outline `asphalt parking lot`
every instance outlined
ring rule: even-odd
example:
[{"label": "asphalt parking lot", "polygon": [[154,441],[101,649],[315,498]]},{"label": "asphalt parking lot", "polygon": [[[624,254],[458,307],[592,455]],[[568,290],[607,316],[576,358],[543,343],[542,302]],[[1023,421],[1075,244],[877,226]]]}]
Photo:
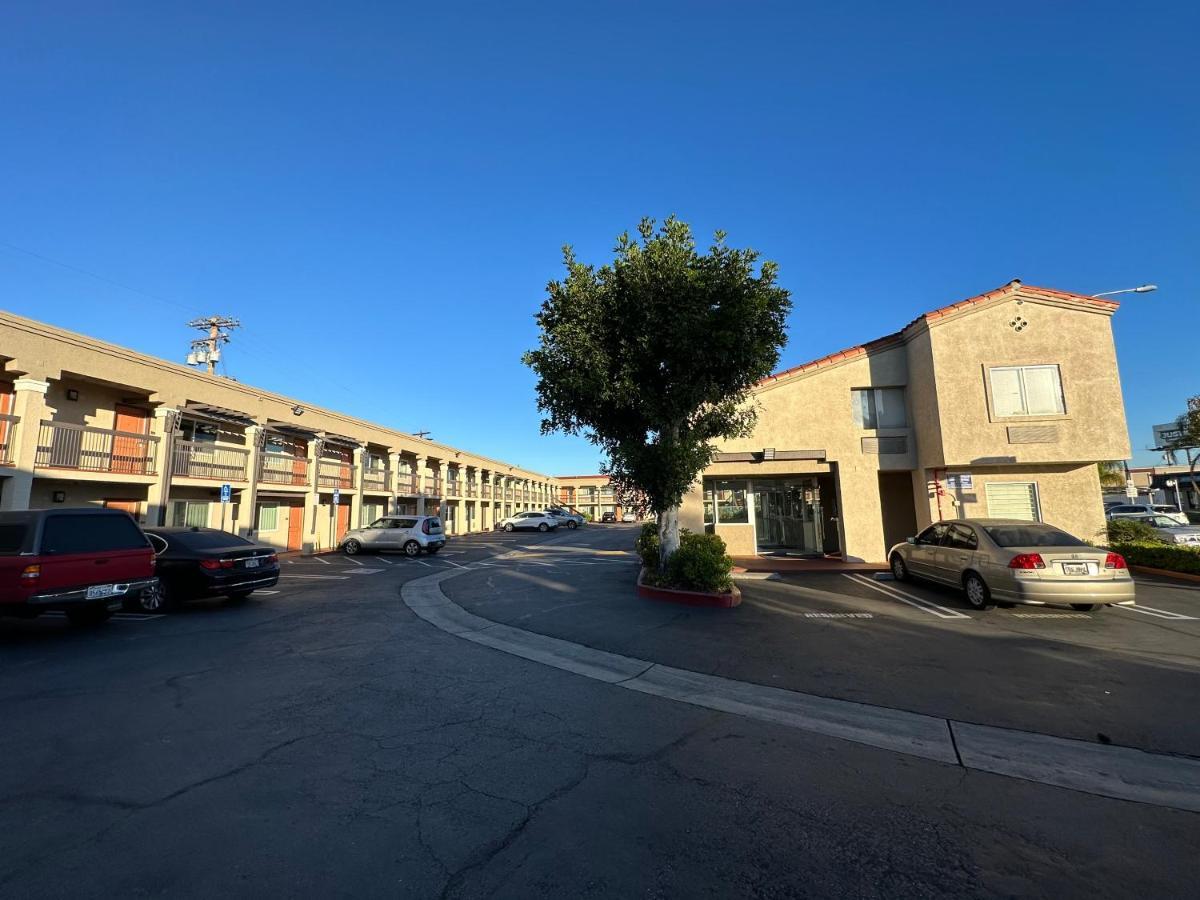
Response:
[{"label": "asphalt parking lot", "polygon": [[[1029,895],[1185,895],[1200,875],[1197,814],[1102,797],[959,768],[618,689],[464,641],[420,621],[400,600],[402,585],[432,573],[459,571],[443,588],[460,605],[497,621],[698,671],[910,709],[941,708],[967,721],[1008,720],[1051,733],[1149,746],[1195,754],[1196,621],[1109,610],[1078,619],[1039,610],[965,611],[952,594],[914,587],[908,603],[841,574],[742,583],[747,600],[736,610],[691,609],[641,601],[632,595],[634,525],[551,534],[493,534],[456,540],[437,557],[337,556],[285,560],[279,586],[238,607],[206,600],[165,616],[120,615],[98,629],[76,629],[57,619],[0,623],[0,806],[0,895],[25,897],[192,896],[560,896]],[[1187,588],[1153,586],[1154,608],[1187,616],[1196,595]],[[933,615],[928,603],[966,617]]]}]

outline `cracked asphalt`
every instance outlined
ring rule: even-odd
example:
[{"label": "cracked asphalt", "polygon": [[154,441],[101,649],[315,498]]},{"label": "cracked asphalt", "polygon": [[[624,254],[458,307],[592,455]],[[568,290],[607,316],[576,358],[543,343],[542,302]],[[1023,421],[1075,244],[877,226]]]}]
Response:
[{"label": "cracked asphalt", "polygon": [[[403,896],[407,897],[930,896],[1186,896],[1195,892],[1200,817],[960,769],[622,690],[459,640],[418,620],[399,599],[400,584],[443,566],[481,567],[446,584],[504,577],[523,583],[530,598],[587,614],[582,598],[557,589],[563,573],[535,557],[496,559],[503,551],[545,544],[617,549],[631,545],[634,530],[618,527],[552,536],[497,535],[459,540],[435,559],[378,558],[307,560],[286,566],[279,590],[239,607],[203,602],[167,618],[120,618],[97,630],[79,631],[53,620],[0,626],[0,896]],[[622,569],[618,557],[578,572]]]}]

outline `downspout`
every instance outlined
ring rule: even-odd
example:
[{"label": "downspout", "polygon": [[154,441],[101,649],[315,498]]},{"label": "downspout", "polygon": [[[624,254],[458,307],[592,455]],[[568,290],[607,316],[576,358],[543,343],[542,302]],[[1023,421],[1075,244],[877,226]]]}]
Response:
[{"label": "downspout", "polygon": [[[944,519],[941,500],[943,493],[942,483],[938,476],[939,468],[934,468],[934,475],[935,495],[937,499],[938,517],[939,521]],[[940,470],[944,477],[946,470],[944,466]]]}]

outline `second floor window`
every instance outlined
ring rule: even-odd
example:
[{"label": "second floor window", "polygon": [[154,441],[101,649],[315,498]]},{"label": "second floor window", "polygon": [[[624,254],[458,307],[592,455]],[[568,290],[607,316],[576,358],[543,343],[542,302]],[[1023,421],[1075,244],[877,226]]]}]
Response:
[{"label": "second floor window", "polygon": [[891,428],[902,428],[907,426],[907,421],[903,388],[870,388],[852,390],[853,410],[856,424],[865,429]]},{"label": "second floor window", "polygon": [[993,367],[989,371],[994,412],[997,417],[1063,415],[1065,408],[1059,367],[1055,365]]}]

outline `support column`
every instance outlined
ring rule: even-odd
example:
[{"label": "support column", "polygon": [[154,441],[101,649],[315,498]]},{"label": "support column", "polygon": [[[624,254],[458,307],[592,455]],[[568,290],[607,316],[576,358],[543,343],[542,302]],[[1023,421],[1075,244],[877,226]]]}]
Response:
[{"label": "support column", "polygon": [[325,548],[328,541],[328,523],[320,514],[320,492],[318,486],[319,461],[323,447],[323,440],[313,439],[308,442],[308,452],[309,476],[305,498],[305,520],[303,548],[304,552],[313,553]]},{"label": "support column", "polygon": [[354,478],[355,488],[350,497],[351,503],[351,510],[349,520],[351,529],[364,526],[362,513],[364,505],[363,481],[365,472],[365,464],[366,447],[359,447],[353,450],[353,456],[356,474]]},{"label": "support column", "polygon": [[416,454],[415,474],[416,482],[415,488],[417,495],[417,515],[426,515],[425,496],[425,479],[427,475],[427,457],[423,454]]},{"label": "support column", "polygon": [[247,460],[248,470],[248,487],[243,493],[243,501],[241,506],[248,511],[239,517],[241,525],[240,535],[252,540],[257,531],[257,497],[262,454],[266,438],[266,430],[261,426],[253,425],[245,429],[246,442],[249,453]]},{"label": "support column", "polygon": [[388,511],[391,514],[396,514],[399,502],[399,494],[398,483],[400,476],[400,464],[402,457],[401,453],[390,451],[390,448],[388,454],[389,477],[391,494],[391,505]]},{"label": "support column", "polygon": [[51,417],[54,411],[46,405],[45,396],[49,386],[49,382],[29,377],[15,379],[13,385],[14,393],[12,414],[18,418],[11,448],[12,467],[10,477],[5,480],[0,503],[0,510],[21,510],[29,508],[34,475],[34,465],[38,443],[41,422]]},{"label": "support column", "polygon": [[[439,487],[441,506],[441,516],[444,528],[447,524],[450,501],[448,497],[448,478],[449,468],[448,463],[443,460],[438,463],[438,478],[440,483]],[[450,533],[458,534],[458,524],[456,518],[454,531]]]},{"label": "support column", "polygon": [[175,408],[163,407],[154,410],[153,417],[152,434],[158,436],[156,466],[155,470],[158,474],[156,482],[148,487],[146,509],[143,516],[143,524],[152,526],[165,524],[169,498],[174,459],[174,444],[176,429],[179,419],[179,410]]}]

